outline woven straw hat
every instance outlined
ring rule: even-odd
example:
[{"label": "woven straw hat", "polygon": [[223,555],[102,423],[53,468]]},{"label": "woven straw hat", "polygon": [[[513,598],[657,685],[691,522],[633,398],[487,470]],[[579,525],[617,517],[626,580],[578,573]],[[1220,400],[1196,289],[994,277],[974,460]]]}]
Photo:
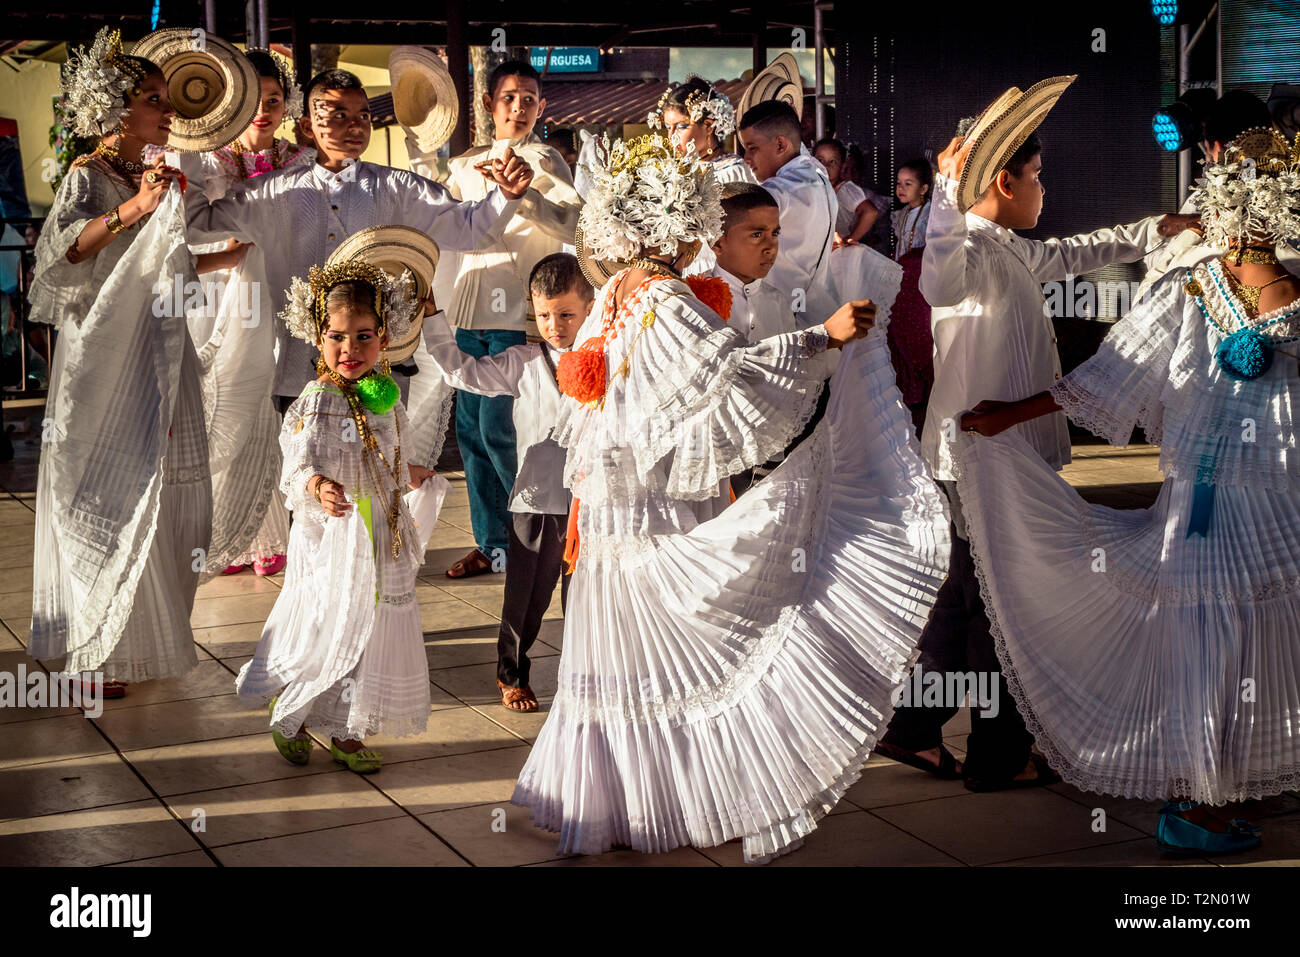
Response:
[{"label": "woven straw hat", "polygon": [[755,76],[742,95],[736,110],[737,123],[750,108],[761,102],[776,100],[788,103],[802,119],[804,95],[802,79],[794,56],[786,51]]},{"label": "woven straw hat", "polygon": [[458,99],[447,67],[436,53],[423,47],[404,45],[394,47],[388,61],[395,119],[403,128],[414,135],[421,150],[428,152],[436,150],[449,140],[456,127],[458,116]]},{"label": "woven straw hat", "polygon": [[249,126],[259,108],[261,88],[257,71],[243,53],[221,38],[194,28],[165,28],[153,32],[135,44],[132,54],[149,60],[159,67],[167,81],[170,103],[175,112],[167,146],[176,151],[199,152],[211,150],[232,142]]},{"label": "woven straw hat", "polygon": [[1050,77],[1023,91],[1012,87],[995,100],[980,116],[965,136],[965,141],[973,144],[962,170],[957,192],[958,209],[964,213],[977,201],[1017,150],[1040,124],[1065,90],[1076,79],[1077,75]]},{"label": "woven straw hat", "polygon": [[[439,254],[438,246],[428,235],[416,229],[400,225],[369,227],[352,234],[336,249],[327,262],[327,267],[342,262],[358,259],[379,267],[394,276],[399,276],[405,268],[414,276],[417,298],[425,298],[430,294]],[[391,338],[384,355],[391,363],[403,362],[412,356],[420,340],[423,317],[413,319],[409,332],[399,340]]]}]

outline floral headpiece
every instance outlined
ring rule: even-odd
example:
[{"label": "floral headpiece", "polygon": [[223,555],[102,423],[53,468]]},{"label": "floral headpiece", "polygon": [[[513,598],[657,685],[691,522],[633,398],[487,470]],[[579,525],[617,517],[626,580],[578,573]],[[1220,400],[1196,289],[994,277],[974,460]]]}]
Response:
[{"label": "floral headpiece", "polygon": [[400,276],[393,277],[380,268],[361,260],[353,260],[322,268],[311,266],[307,281],[295,276],[291,281],[285,309],[279,314],[294,337],[313,345],[318,345],[327,322],[326,298],[331,289],[344,282],[359,281],[369,285],[373,291],[375,311],[380,320],[380,334],[387,334],[390,339],[400,339],[407,335],[419,305],[415,295],[414,278],[409,270],[404,269]]},{"label": "floral headpiece", "polygon": [[96,35],[89,50],[81,46],[63,67],[61,80],[65,103],[65,113],[78,134],[90,137],[104,136],[116,130],[127,111],[125,97],[126,92],[136,93],[148,73],[147,69],[123,53],[120,30],[103,27]]},{"label": "floral headpiece", "polygon": [[682,105],[682,109],[693,123],[700,123],[706,118],[713,118],[713,133],[721,140],[733,133],[736,127],[736,115],[728,97],[695,74],[691,74],[683,84],[671,86],[664,91],[653,110],[647,115],[647,123],[653,129],[667,129],[662,116],[667,108],[676,106],[672,98],[678,90],[696,80],[706,84],[707,90],[695,89],[687,95]]},{"label": "floral headpiece", "polygon": [[595,258],[605,260],[626,260],[638,255],[642,248],[672,250],[680,243],[699,240],[707,244],[718,238],[723,230],[720,189],[711,169],[700,161],[692,149],[680,156],[662,133],[651,133],[628,141],[603,139],[602,151],[607,158],[592,171],[592,185],[579,219],[582,233]]},{"label": "floral headpiece", "polygon": [[1204,176],[1198,180],[1190,198],[1200,212],[1208,244],[1220,248],[1261,239],[1276,245],[1300,237],[1300,134],[1290,145],[1280,132],[1270,127],[1256,127],[1239,134],[1225,149],[1222,162],[1207,165]]},{"label": "floral headpiece", "polygon": [[292,61],[288,58],[274,50],[267,48],[256,48],[268,54],[276,66],[279,74],[279,80],[285,95],[285,108],[286,114],[290,120],[295,122],[303,116],[303,91],[296,79],[296,73]]}]

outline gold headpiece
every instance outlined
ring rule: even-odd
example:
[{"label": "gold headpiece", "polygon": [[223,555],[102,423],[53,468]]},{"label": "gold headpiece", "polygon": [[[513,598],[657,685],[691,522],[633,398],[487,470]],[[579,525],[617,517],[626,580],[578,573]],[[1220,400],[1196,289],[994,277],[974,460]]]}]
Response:
[{"label": "gold headpiece", "polygon": [[385,270],[362,259],[356,258],[321,268],[316,266],[310,267],[306,281],[294,276],[286,293],[286,307],[280,314],[292,335],[311,344],[318,344],[323,333],[328,319],[326,300],[330,290],[342,283],[352,281],[363,282],[371,287],[373,295],[373,308],[379,320],[378,334],[399,337],[407,335],[413,317],[421,306],[415,295],[414,280],[409,270],[396,277],[390,276]]},{"label": "gold headpiece", "polygon": [[1250,161],[1257,172],[1272,175],[1294,169],[1300,162],[1300,134],[1297,134],[1295,141],[1289,145],[1283,134],[1274,127],[1255,127],[1242,132],[1229,143],[1225,150],[1224,163]]},{"label": "gold headpiece", "polygon": [[148,76],[148,71],[138,62],[125,54],[122,48],[120,29],[112,29],[108,36],[108,52],[105,58],[105,63],[126,77],[130,79],[132,85],[129,91],[132,96],[139,94],[139,85]]}]

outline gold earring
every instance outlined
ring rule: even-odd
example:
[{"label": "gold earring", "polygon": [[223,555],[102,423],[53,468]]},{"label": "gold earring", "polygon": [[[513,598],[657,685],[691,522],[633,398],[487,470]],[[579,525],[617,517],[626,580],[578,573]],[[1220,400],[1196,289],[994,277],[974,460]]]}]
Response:
[{"label": "gold earring", "polygon": [[319,356],[316,361],[316,371],[322,375],[328,371],[328,367],[323,357],[324,356]]},{"label": "gold earring", "polygon": [[379,364],[379,370],[382,375],[388,376],[391,372],[391,365],[389,359],[385,356],[380,359]]}]

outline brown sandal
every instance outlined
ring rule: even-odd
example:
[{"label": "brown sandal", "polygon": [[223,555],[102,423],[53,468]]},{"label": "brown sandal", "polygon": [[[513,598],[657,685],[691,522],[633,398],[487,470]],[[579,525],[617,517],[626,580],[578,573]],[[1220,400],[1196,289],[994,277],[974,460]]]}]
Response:
[{"label": "brown sandal", "polygon": [[[502,705],[509,710],[524,713],[536,712],[539,707],[538,701],[530,686],[519,688],[506,685],[498,679],[497,685],[502,694]],[[515,703],[522,703],[523,707],[515,707]]]},{"label": "brown sandal", "polygon": [[464,557],[452,565],[446,572],[446,576],[453,579],[472,577],[493,571],[491,560],[476,547]]}]

